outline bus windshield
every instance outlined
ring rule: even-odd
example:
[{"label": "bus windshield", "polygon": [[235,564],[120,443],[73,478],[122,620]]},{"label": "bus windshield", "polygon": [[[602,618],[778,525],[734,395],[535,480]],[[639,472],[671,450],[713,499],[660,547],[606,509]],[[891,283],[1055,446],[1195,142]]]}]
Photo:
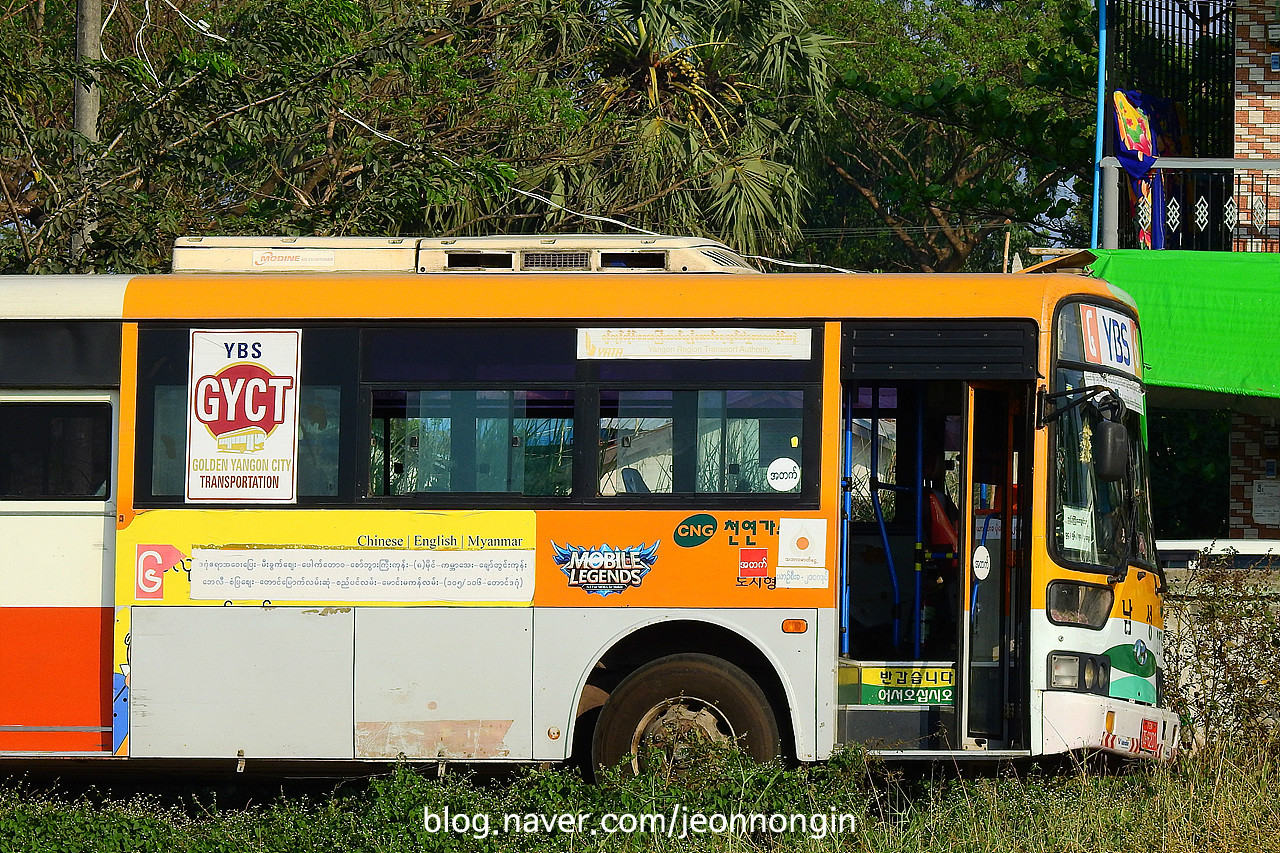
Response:
[{"label": "bus windshield", "polygon": [[1060,392],[1104,386],[1126,404],[1121,420],[1128,434],[1130,456],[1127,475],[1111,483],[1098,477],[1094,462],[1094,438],[1104,414],[1092,399],[1070,407],[1060,403],[1061,414],[1054,422],[1054,486],[1052,498],[1052,527],[1057,551],[1067,563],[1080,563],[1110,571],[1121,571],[1130,562],[1155,568],[1155,548],[1149,501],[1145,398],[1142,385],[1137,377],[1141,364],[1138,330],[1130,317],[1108,309],[1083,304],[1069,306],[1060,314],[1058,360],[1052,391]]}]

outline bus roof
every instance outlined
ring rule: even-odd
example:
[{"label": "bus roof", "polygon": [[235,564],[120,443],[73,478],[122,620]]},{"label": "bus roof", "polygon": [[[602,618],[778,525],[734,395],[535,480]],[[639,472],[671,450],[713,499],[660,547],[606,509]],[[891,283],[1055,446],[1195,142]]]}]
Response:
[{"label": "bus roof", "polygon": [[248,320],[440,319],[607,319],[896,318],[1045,317],[1064,296],[1076,294],[1110,298],[1132,306],[1130,296],[1098,279],[1072,274],[843,274],[787,273],[742,276],[666,273],[635,278],[574,274],[470,275],[391,273],[260,274],[223,273],[173,274],[136,276],[0,276],[0,299],[5,319]]}]

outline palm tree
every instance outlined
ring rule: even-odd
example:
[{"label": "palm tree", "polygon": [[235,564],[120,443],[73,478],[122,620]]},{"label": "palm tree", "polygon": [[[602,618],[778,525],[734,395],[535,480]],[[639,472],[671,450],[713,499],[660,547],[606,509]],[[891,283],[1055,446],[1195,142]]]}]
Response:
[{"label": "palm tree", "polygon": [[594,132],[584,156],[550,163],[535,173],[535,183],[584,208],[658,230],[711,233],[745,251],[769,251],[784,246],[798,235],[805,164],[812,151],[815,125],[824,107],[829,78],[827,58],[835,42],[809,29],[800,8],[789,0],[742,0],[733,4],[703,0],[623,0],[587,6],[589,50],[579,90],[580,103]]}]

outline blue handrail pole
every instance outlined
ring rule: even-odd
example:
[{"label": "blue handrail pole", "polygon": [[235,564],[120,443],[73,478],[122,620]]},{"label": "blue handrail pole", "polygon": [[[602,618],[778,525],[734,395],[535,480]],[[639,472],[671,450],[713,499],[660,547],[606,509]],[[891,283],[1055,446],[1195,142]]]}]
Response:
[{"label": "blue handrail pole", "polygon": [[845,395],[844,412],[844,459],[842,467],[843,477],[841,487],[843,491],[842,502],[843,515],[841,527],[839,562],[840,589],[840,650],[842,655],[848,655],[850,651],[850,621],[852,589],[849,574],[849,528],[852,521],[852,489],[846,487],[852,484],[853,466],[852,451],[853,447],[852,390]]},{"label": "blue handrail pole", "polygon": [[896,651],[900,643],[900,622],[901,594],[880,500],[879,493],[881,487],[878,464],[879,458],[879,387],[874,385],[871,389],[872,397],[870,492],[875,516],[881,537],[892,587],[892,602],[893,606],[892,621],[893,645]]},{"label": "blue handrail pole", "polygon": [[1107,0],[1098,0],[1099,27],[1095,149],[1094,178],[1092,192],[1092,208],[1091,249],[1099,248],[1099,225],[1100,191],[1102,176],[1101,162],[1103,157],[1105,120],[1107,49]]},{"label": "blue handrail pole", "polygon": [[914,654],[916,659],[920,659],[922,650],[923,618],[922,586],[924,535],[924,489],[923,485],[924,463],[924,387],[917,388],[915,459],[916,486],[915,491],[915,592],[913,620]]}]

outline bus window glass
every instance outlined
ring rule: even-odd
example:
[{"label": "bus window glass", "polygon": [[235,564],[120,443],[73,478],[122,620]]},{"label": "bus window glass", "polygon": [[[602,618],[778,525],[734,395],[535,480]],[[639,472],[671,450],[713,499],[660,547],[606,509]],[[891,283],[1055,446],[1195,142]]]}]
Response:
[{"label": "bus window glass", "polygon": [[[1115,482],[1104,482],[1095,475],[1092,442],[1101,414],[1088,402],[1065,411],[1056,421],[1056,434],[1054,535],[1058,551],[1069,561],[1103,567],[1120,567],[1127,559],[1151,566],[1156,556],[1150,517],[1144,414],[1130,407],[1123,420],[1129,434],[1130,458],[1128,475]],[[1056,387],[1061,389],[1079,388],[1086,384],[1082,371],[1059,367]]]},{"label": "bus window glass", "polygon": [[[851,519],[857,522],[876,522],[871,490],[873,455],[875,460],[875,479],[884,484],[895,484],[897,479],[897,446],[898,424],[896,413],[898,402],[898,388],[889,386],[875,388],[861,386],[852,400],[851,443],[852,498]],[[892,522],[896,518],[895,491],[884,490],[878,495],[885,523]],[[873,421],[873,403],[876,416]]]},{"label": "bus window glass", "polygon": [[802,480],[803,391],[792,389],[758,390],[605,390],[601,392],[598,457],[599,493],[605,496],[628,494],[711,493],[772,494],[800,491]]},{"label": "bus window glass", "polygon": [[300,495],[329,496],[338,494],[340,411],[342,395],[340,386],[329,385],[312,385],[303,383],[299,391],[298,452],[298,491]]},{"label": "bus window glass", "polygon": [[105,499],[108,493],[111,434],[110,405],[61,403],[5,403],[0,409],[0,500]]},{"label": "bus window glass", "polygon": [[362,377],[366,382],[415,384],[478,383],[572,382],[577,370],[574,331],[568,328],[434,327],[414,328],[371,329],[364,333]]},{"label": "bus window glass", "polygon": [[[774,391],[699,391],[698,404],[698,472],[695,491],[716,493],[731,492],[762,493],[773,491],[790,491],[799,487],[799,467],[801,462],[802,392],[794,390]],[[768,479],[772,467],[774,480]]]},{"label": "bus window glass", "polygon": [[[602,495],[626,494],[669,493],[673,492],[674,466],[677,452],[675,432],[675,391],[610,391],[601,391],[601,415],[599,425],[599,490]],[[687,440],[678,449],[681,457],[688,457],[692,449]]]},{"label": "bus window glass", "polygon": [[1059,316],[1057,341],[1058,357],[1063,360],[1081,362],[1085,361],[1082,328],[1079,307],[1075,306],[1062,311]]},{"label": "bus window glass", "polygon": [[[187,389],[189,329],[143,329],[139,343],[139,456],[138,479],[140,500],[182,501],[187,448]],[[297,482],[299,498],[331,498],[341,494],[341,444],[343,409],[354,397],[354,392],[345,392],[343,383],[354,381],[355,338],[352,330],[309,327],[303,331],[302,382],[298,390]]]},{"label": "bus window glass", "polygon": [[185,385],[159,385],[154,388],[153,403],[151,492],[155,495],[181,495],[183,491],[183,479],[185,467],[186,437],[186,415],[187,390]]},{"label": "bus window glass", "polygon": [[429,493],[511,493],[541,496],[569,495],[572,479],[573,394],[567,390],[516,391],[494,390],[379,390],[372,393],[370,493],[375,496]]}]

